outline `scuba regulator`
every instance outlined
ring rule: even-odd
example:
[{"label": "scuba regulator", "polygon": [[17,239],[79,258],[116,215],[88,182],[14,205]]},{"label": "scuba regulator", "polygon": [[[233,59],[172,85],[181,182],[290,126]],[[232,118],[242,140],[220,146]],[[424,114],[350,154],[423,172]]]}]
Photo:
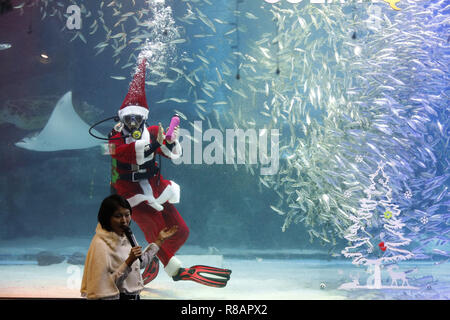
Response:
[{"label": "scuba regulator", "polygon": [[[89,134],[95,138],[108,141],[111,140],[117,140],[126,138],[131,137],[137,140],[141,138],[143,130],[144,118],[140,115],[125,115],[122,122],[118,116],[110,117],[102,120],[92,125],[89,129]],[[114,120],[115,122],[119,122],[114,128],[115,131],[119,132],[123,129],[128,132],[121,137],[117,138],[105,138],[97,136],[92,133],[92,128],[93,129],[100,124],[110,120]]]}]

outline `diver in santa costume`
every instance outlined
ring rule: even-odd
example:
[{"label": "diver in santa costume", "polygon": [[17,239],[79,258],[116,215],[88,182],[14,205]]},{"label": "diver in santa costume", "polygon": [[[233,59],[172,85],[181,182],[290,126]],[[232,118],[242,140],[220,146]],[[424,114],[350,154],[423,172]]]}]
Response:
[{"label": "diver in santa costume", "polygon": [[[175,254],[188,238],[189,230],[185,222],[173,204],[180,202],[180,186],[173,181],[163,179],[156,158],[156,154],[171,159],[178,159],[182,153],[181,145],[178,141],[178,125],[175,129],[170,138],[166,137],[161,124],[147,127],[146,123],[149,111],[145,94],[145,76],[146,62],[144,58],[139,65],[128,92],[118,112],[120,121],[109,135],[110,147],[110,152],[113,159],[112,178],[111,185],[116,192],[127,199],[133,210],[132,218],[144,233],[146,240],[150,243],[154,242],[162,229],[176,225],[178,226],[178,232],[162,244],[157,256],[164,266],[165,272],[175,280],[192,280],[202,284],[217,287],[224,287],[230,278],[231,270],[198,265],[185,269]],[[159,269],[158,258],[143,271],[144,284],[148,283],[156,277]]]}]

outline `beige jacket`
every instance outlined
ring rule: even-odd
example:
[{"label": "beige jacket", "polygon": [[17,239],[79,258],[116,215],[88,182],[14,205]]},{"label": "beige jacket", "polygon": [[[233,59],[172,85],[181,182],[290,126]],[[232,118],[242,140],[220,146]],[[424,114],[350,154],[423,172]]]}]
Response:
[{"label": "beige jacket", "polygon": [[137,294],[144,288],[143,281],[139,269],[144,267],[152,261],[159,248],[156,244],[152,243],[142,256],[142,264],[138,259],[129,267],[125,262],[129,255],[131,246],[126,236],[120,236],[114,232],[105,231],[99,223],[96,229],[96,233],[92,240],[86,257],[81,288],[81,295],[89,299],[100,299],[104,298],[113,299],[118,298],[120,293]]}]

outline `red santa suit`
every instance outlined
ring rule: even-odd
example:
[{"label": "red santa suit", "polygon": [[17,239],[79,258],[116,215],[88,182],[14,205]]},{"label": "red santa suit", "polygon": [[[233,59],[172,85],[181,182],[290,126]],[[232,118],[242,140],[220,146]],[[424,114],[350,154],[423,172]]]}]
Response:
[{"label": "red santa suit", "polygon": [[145,120],[148,116],[148,108],[145,95],[145,60],[143,60],[134,77],[127,95],[118,113],[120,120],[127,115],[141,115],[144,119],[141,139],[135,139],[128,134],[125,127],[120,128],[118,132],[111,137],[110,144],[112,150],[111,155],[116,162],[116,176],[111,183],[117,193],[128,200],[132,208],[132,218],[138,225],[143,232],[147,241],[151,243],[155,241],[160,231],[166,227],[178,225],[178,230],[176,234],[165,241],[158,252],[158,256],[169,276],[175,276],[182,264],[174,255],[187,239],[189,234],[189,229],[174,205],[180,201],[180,187],[173,181],[165,180],[160,173],[155,160],[157,154],[170,159],[176,159],[180,157],[182,152],[181,147],[177,139],[168,143],[165,139],[161,146],[156,140],[158,134],[159,126],[145,127]]}]

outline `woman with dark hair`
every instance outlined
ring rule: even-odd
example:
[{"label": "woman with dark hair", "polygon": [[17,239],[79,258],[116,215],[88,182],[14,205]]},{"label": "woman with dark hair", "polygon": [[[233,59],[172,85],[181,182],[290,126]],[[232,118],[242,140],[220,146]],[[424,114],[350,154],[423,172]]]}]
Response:
[{"label": "woman with dark hair", "polygon": [[[124,228],[130,225],[132,210],[128,201],[119,195],[111,195],[103,200],[98,213],[98,222],[96,233],[91,242],[86,258],[80,294],[88,299],[119,299],[138,300],[140,291],[145,287],[139,270],[150,264],[164,241],[177,232],[178,226],[164,229],[160,231],[156,241],[148,246],[143,253],[140,245],[132,248],[124,232]],[[136,261],[140,257],[143,262]]]}]

